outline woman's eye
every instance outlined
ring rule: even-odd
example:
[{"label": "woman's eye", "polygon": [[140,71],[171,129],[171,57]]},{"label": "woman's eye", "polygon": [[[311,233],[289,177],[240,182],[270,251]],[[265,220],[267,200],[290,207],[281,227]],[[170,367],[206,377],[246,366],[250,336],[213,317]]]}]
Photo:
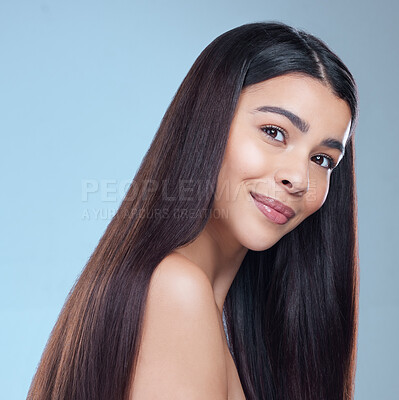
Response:
[{"label": "woman's eye", "polygon": [[312,157],[312,159],[319,165],[327,169],[332,169],[335,167],[335,163],[332,158],[326,155],[317,155]]},{"label": "woman's eye", "polygon": [[268,137],[279,142],[283,142],[285,138],[285,132],[280,128],[276,126],[265,126],[261,127],[261,129]]}]

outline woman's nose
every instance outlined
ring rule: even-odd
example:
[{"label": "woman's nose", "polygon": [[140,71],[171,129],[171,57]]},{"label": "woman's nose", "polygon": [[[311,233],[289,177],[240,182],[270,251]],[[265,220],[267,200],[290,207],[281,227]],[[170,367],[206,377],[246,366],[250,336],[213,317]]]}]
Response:
[{"label": "woman's nose", "polygon": [[287,165],[281,168],[276,172],[275,177],[276,184],[285,190],[289,193],[297,195],[303,195],[308,192],[309,188],[309,173],[308,166],[303,162],[298,162],[298,163]]}]

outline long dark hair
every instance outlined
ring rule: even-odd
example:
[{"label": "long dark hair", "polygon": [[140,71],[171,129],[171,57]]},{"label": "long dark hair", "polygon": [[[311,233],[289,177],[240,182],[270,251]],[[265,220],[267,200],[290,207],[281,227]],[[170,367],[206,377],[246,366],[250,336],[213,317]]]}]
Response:
[{"label": "long dark hair", "polygon": [[[327,84],[337,96],[347,102],[352,112],[351,132],[342,161],[332,172],[329,193],[324,205],[267,251],[248,251],[227,295],[224,310],[228,341],[247,399],[353,399],[356,352],[358,271],[353,133],[357,118],[357,90],[352,76],[340,59],[319,39],[280,22],[246,24],[224,33],[207,46],[194,63],[174,97],[123,201],[69,295],[50,336],[28,394],[28,399],[127,399],[141,338],[143,316],[150,278],[159,262],[175,249],[195,239],[205,226],[212,209],[218,175],[224,154],[229,130],[241,90],[247,86],[291,72],[303,73]],[[193,197],[179,196],[179,183],[183,180],[207,182]],[[177,219],[174,212],[182,209],[197,210],[197,218]]]}]

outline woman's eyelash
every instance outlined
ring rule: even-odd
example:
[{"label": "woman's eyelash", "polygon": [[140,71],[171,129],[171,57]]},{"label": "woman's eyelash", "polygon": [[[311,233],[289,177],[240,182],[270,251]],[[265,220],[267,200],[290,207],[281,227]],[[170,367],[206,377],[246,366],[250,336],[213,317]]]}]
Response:
[{"label": "woman's eyelash", "polygon": [[[276,135],[280,132],[283,137],[284,140],[287,136],[287,134],[285,130],[277,126],[273,125],[264,125],[266,126],[262,126],[261,129],[267,136],[269,138],[276,141],[280,142],[282,141],[277,139],[272,135]],[[270,133],[266,132],[269,131]]]},{"label": "woman's eyelash", "polygon": [[[284,141],[288,136],[287,132],[283,129],[277,126],[273,125],[266,125],[259,128],[263,131],[262,132],[266,134],[266,137],[270,140],[278,142],[284,142]],[[324,157],[328,162],[328,166],[322,166],[323,162],[320,165],[317,161],[316,163],[321,166],[323,167],[321,168],[331,169],[331,170],[335,168],[336,164],[332,157],[325,154],[318,154],[314,156],[311,158],[315,158],[319,161],[320,157]],[[281,134],[283,140],[279,140],[275,138],[279,135],[277,134]]]},{"label": "woman's eyelash", "polygon": [[[328,161],[328,166],[324,167],[322,165],[322,167],[327,169],[331,169],[331,170],[335,168],[336,164],[332,157],[329,156],[325,154],[319,154],[314,156],[311,158],[319,157],[323,157],[327,159]],[[320,165],[319,163],[318,165]]]}]

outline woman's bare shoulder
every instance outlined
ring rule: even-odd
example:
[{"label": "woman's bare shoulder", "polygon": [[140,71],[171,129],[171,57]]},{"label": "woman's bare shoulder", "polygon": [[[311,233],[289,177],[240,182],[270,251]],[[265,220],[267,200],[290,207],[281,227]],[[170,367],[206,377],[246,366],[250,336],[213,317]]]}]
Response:
[{"label": "woman's bare shoulder", "polygon": [[151,279],[150,288],[156,285],[161,285],[165,289],[171,289],[175,295],[184,294],[185,301],[190,301],[191,295],[192,293],[194,301],[196,295],[209,296],[209,300],[214,304],[214,298],[211,284],[205,272],[197,265],[181,254],[174,252],[165,257],[158,265],[155,270]]},{"label": "woman's bare shoulder", "polygon": [[150,284],[145,310],[143,331],[131,398],[150,399],[182,399],[189,400],[209,398],[223,400],[227,399],[227,376],[223,337],[220,331],[218,316],[211,285],[205,273],[195,264],[180,254],[173,253],[164,258],[154,271]]}]

